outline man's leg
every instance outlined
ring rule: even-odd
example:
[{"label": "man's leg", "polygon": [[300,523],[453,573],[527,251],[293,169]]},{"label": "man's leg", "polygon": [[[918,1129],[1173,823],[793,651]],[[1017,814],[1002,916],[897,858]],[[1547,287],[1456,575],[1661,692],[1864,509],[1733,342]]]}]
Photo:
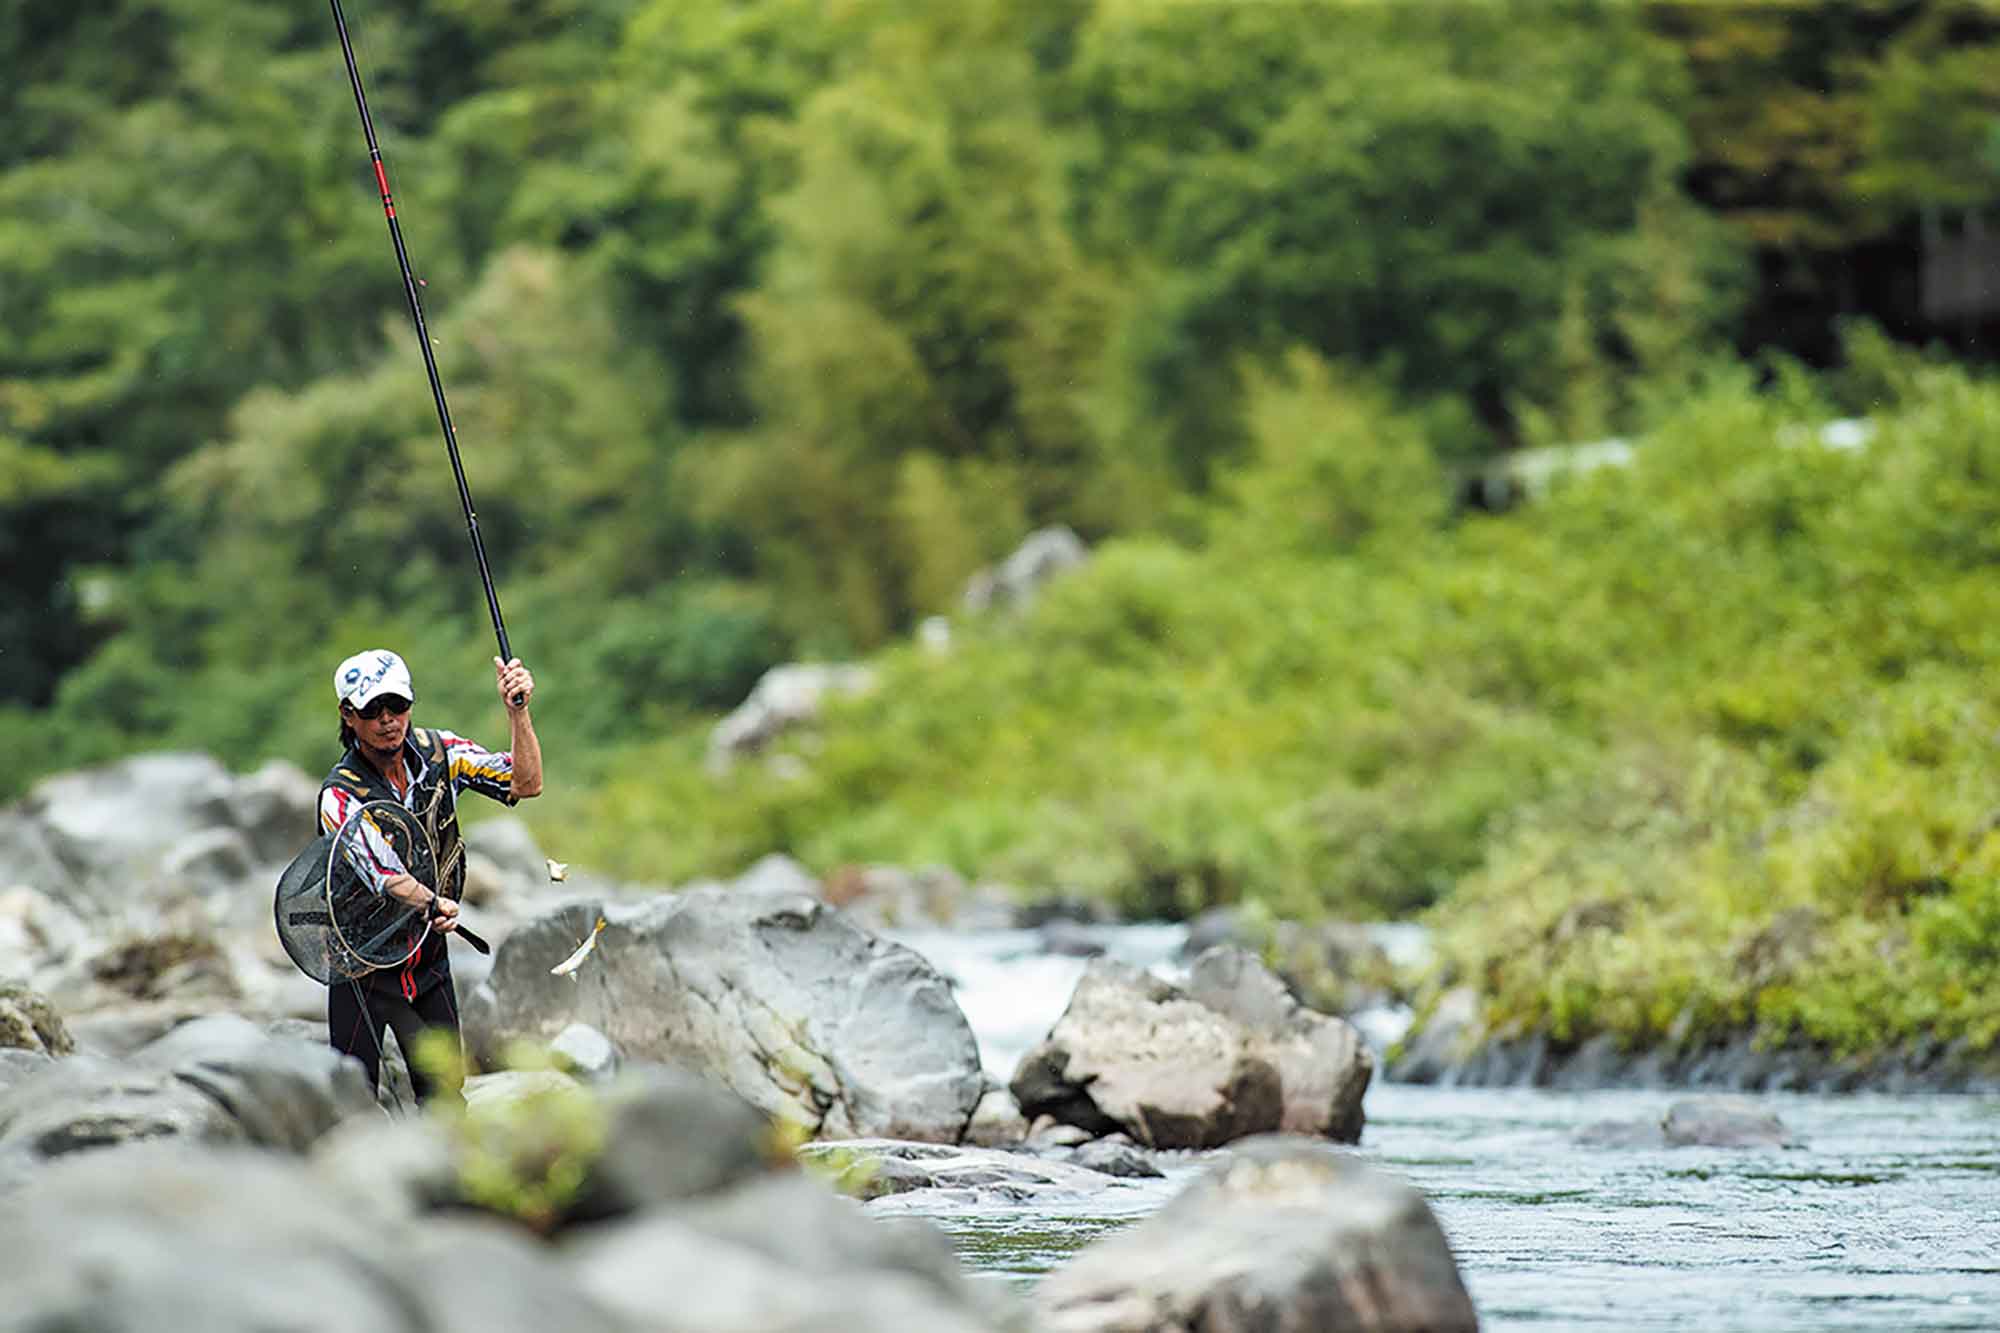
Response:
[{"label": "man's leg", "polygon": [[365,1070],[371,1090],[378,1088],[382,1047],[383,1016],[377,1011],[380,1006],[371,1007],[368,996],[357,982],[348,981],[331,984],[328,992],[328,1029],[330,1043],[336,1050],[359,1059]]},{"label": "man's leg", "polygon": [[462,1100],[462,1093],[456,1084],[443,1087],[422,1064],[416,1055],[420,1041],[446,1039],[455,1054],[462,1057],[459,1024],[452,981],[448,976],[442,982],[421,993],[411,1002],[398,1004],[390,1009],[389,1019],[410,1070],[413,1087],[420,1102],[429,1102],[435,1095]]}]

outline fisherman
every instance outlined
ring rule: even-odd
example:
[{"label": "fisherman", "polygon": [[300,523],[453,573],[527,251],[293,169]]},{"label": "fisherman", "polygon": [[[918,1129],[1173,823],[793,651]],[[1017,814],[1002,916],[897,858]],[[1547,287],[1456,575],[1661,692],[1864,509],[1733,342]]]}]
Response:
[{"label": "fisherman", "polygon": [[334,673],[344,754],[320,787],[319,814],[325,831],[338,831],[352,812],[368,801],[393,800],[410,810],[431,839],[439,872],[434,886],[403,873],[385,883],[384,890],[412,905],[432,909],[432,930],[419,950],[403,965],[330,986],[327,1006],[331,1046],[362,1061],[371,1086],[378,1085],[384,1028],[393,1030],[409,1064],[413,1087],[423,1102],[443,1091],[411,1055],[421,1034],[434,1029],[458,1036],[459,1020],[445,936],[455,928],[464,876],[464,849],[456,812],[456,794],[467,789],[509,805],[542,791],[541,752],[528,710],[534,679],[520,661],[494,659],[496,685],[510,724],[510,749],[493,753],[452,732],[411,726],[414,697],[411,674],[400,655],[375,648],[345,659]]}]

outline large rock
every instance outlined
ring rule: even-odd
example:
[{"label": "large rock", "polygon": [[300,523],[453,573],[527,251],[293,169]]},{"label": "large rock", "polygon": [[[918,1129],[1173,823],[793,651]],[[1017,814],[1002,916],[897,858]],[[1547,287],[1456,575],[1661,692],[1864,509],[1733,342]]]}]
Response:
[{"label": "large rock", "polygon": [[80,1151],[169,1136],[213,1143],[245,1143],[299,1152],[346,1116],[373,1111],[374,1102],[359,1066],[323,1045],[268,1035],[244,1019],[215,1015],[185,1025],[123,1060],[81,1056],[56,1062],[0,1092],[0,1155],[31,1163]]},{"label": "large rock", "polygon": [[1235,1020],[1261,1039],[1278,1071],[1284,1099],[1279,1130],[1358,1143],[1363,1127],[1362,1099],[1373,1073],[1373,1057],[1357,1030],[1346,1021],[1305,1008],[1282,981],[1254,955],[1239,946],[1227,945],[1208,949],[1195,960],[1186,983],[1191,998]]},{"label": "large rock", "polygon": [[1246,1141],[1153,1217],[1092,1246],[1041,1283],[1032,1297],[1046,1333],[1304,1333],[1452,1333],[1477,1329],[1477,1318],[1442,1231],[1425,1201],[1411,1186],[1348,1155],[1297,1137]]},{"label": "large rock", "polygon": [[1147,1174],[1143,1171],[1109,1171],[1081,1162],[1053,1160],[999,1149],[866,1139],[805,1145],[798,1157],[829,1175],[844,1193],[866,1200],[933,1190],[951,1196],[959,1206],[1073,1203],[1121,1188],[1106,1177]]},{"label": "large rock", "polygon": [[587,1293],[649,1333],[998,1333],[1021,1326],[1005,1295],[974,1284],[961,1272],[942,1233],[913,1219],[874,1220],[812,1180],[794,1175],[763,1179],[691,1206],[653,1213],[578,1241],[572,1248],[572,1270]]},{"label": "large rock", "polygon": [[1148,1147],[1202,1148],[1277,1129],[1288,1121],[1335,1137],[1357,1137],[1361,1126],[1360,1100],[1372,1067],[1365,1047],[1344,1021],[1286,1006],[1282,985],[1246,956],[1217,962],[1204,974],[1202,992],[1212,1003],[1120,961],[1093,959],[1049,1037],[1023,1057],[1010,1086],[1024,1116],[1048,1115],[1097,1134],[1122,1131]]},{"label": "large rock", "polygon": [[66,961],[89,945],[89,932],[80,917],[49,894],[24,884],[0,891],[0,978],[27,979],[46,967]]},{"label": "large rock", "polygon": [[[973,1034],[943,977],[917,953],[871,935],[814,897],[793,893],[746,893],[708,887],[622,907],[588,899],[528,922],[497,949],[491,977],[464,999],[464,1019],[473,1050],[486,1060],[517,1037],[548,1043],[572,1023],[588,1023],[631,1059],[679,1066],[713,1078],[762,1111],[823,1137],[877,1136],[954,1142],[963,1134],[984,1085]],[[570,976],[552,976],[549,970],[568,956],[601,914],[608,923],[590,957]]]},{"label": "large rock", "polygon": [[581,1221],[617,1217],[669,1203],[709,1195],[766,1174],[781,1157],[769,1120],[736,1095],[682,1070],[640,1065],[626,1071],[599,1094],[606,1116],[606,1141],[612,1147],[592,1165],[572,1215]]},{"label": "large rock", "polygon": [[122,918],[145,900],[188,896],[236,906],[242,889],[266,870],[282,865],[315,834],[316,783],[293,765],[275,761],[247,777],[235,777],[210,755],[160,752],[43,779],[22,801],[0,813],[0,864],[6,865],[9,884],[34,887],[84,917]]},{"label": "large rock", "polygon": [[1800,1146],[1799,1141],[1775,1114],[1752,1101],[1741,1098],[1712,1096],[1687,1099],[1671,1105],[1660,1123],[1666,1145],[1733,1148],[1762,1147],[1787,1148]]},{"label": "large rock", "polygon": [[151,877],[163,852],[193,831],[233,825],[232,778],[217,760],[202,754],[170,753],[140,756],[48,778],[34,786],[16,810],[38,823],[47,845],[70,873],[62,882],[35,885],[81,911],[118,909],[121,883]]},{"label": "large rock", "polygon": [[339,1333],[362,1328],[412,1333],[632,1333],[629,1326],[605,1312],[563,1271],[559,1261],[512,1229],[487,1221],[426,1218],[421,1226],[399,1225],[394,1215],[316,1179],[298,1163],[265,1152],[207,1149],[179,1143],[143,1145],[66,1161],[41,1172],[0,1213],[0,1333],[57,1329],[199,1329],[206,1333],[257,1333],[280,1328],[305,1333]]},{"label": "large rock", "polygon": [[45,996],[20,985],[0,982],[0,1048],[18,1049],[51,1056],[60,1056],[74,1053],[75,1045],[62,1019]]}]

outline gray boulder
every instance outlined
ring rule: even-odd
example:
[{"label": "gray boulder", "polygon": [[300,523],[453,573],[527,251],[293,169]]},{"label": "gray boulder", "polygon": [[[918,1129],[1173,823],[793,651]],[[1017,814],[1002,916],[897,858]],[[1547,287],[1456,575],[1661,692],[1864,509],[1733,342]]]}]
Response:
[{"label": "gray boulder", "polygon": [[[714,1079],[760,1110],[820,1137],[882,1136],[954,1143],[961,1137],[984,1087],[974,1037],[944,978],[915,952],[871,935],[814,897],[789,893],[744,893],[709,887],[622,907],[587,899],[524,924],[497,949],[490,978],[465,998],[463,1013],[469,1042],[483,1061],[518,1037],[548,1043],[574,1022],[602,1032],[627,1058],[682,1067]],[[549,971],[570,954],[601,914],[608,923],[589,958],[569,977]]]},{"label": "gray boulder", "polygon": [[1154,1216],[1093,1245],[1038,1286],[1032,1300],[1045,1333],[1156,1333],[1198,1329],[1208,1333],[1455,1333],[1477,1329],[1477,1317],[1441,1229],[1424,1199],[1409,1185],[1346,1154],[1304,1138],[1265,1138],[1243,1144]]},{"label": "gray boulder", "polygon": [[583,1236],[570,1249],[570,1271],[592,1297],[650,1333],[995,1333],[1021,1327],[1005,1295],[976,1286],[962,1274],[942,1233],[913,1219],[874,1220],[810,1179],[794,1175],[767,1178],[694,1205],[649,1214],[618,1227]]},{"label": "gray boulder", "polygon": [[1352,1138],[1361,1130],[1360,1100],[1373,1065],[1364,1044],[1344,1021],[1300,1009],[1254,959],[1231,954],[1201,971],[1199,992],[1190,992],[1113,959],[1092,960],[1050,1036],[1024,1056],[1010,1085],[1024,1116],[1050,1116],[1098,1135],[1120,1130],[1147,1147],[1203,1148],[1278,1129],[1289,1121],[1317,1133]]},{"label": "gray boulder", "polygon": [[89,931],[80,917],[49,894],[24,885],[0,891],[0,979],[32,980],[42,970],[71,958],[89,945]]},{"label": "gray boulder", "polygon": [[551,1053],[565,1071],[587,1082],[602,1082],[616,1075],[621,1063],[621,1055],[604,1035],[586,1024],[573,1023],[558,1033],[551,1044]]},{"label": "gray boulder", "polygon": [[489,860],[497,871],[512,885],[538,887],[548,883],[547,858],[532,832],[518,816],[503,815],[484,819],[467,827],[464,835],[469,852],[476,852]]},{"label": "gray boulder", "polygon": [[1769,1147],[1787,1148],[1801,1145],[1777,1116],[1744,1098],[1712,1096],[1679,1101],[1670,1106],[1660,1125],[1667,1145],[1733,1148]]},{"label": "gray boulder", "polygon": [[215,1016],[188,1023],[124,1060],[79,1056],[59,1061],[0,1092],[0,1155],[35,1162],[83,1150],[167,1137],[214,1143],[247,1143],[299,1153],[344,1117],[374,1110],[360,1066],[322,1045],[268,1035],[244,1018]]},{"label": "gray boulder", "polygon": [[629,1327],[605,1312],[563,1272],[558,1261],[512,1229],[482,1220],[428,1218],[420,1228],[398,1224],[395,1215],[317,1179],[296,1161],[252,1150],[218,1150],[179,1143],[141,1145],[64,1161],[35,1176],[0,1214],[0,1333],[63,1328],[125,1333],[156,1329],[200,1329],[207,1333],[258,1333],[277,1328],[317,1333],[376,1327],[407,1333],[630,1333]]},{"label": "gray boulder", "polygon": [[38,824],[41,842],[69,873],[53,883],[29,882],[85,914],[120,909],[130,881],[147,878],[156,870],[159,855],[193,831],[233,825],[232,778],[217,760],[202,754],[168,753],[139,756],[42,780],[16,808]]},{"label": "gray boulder", "polygon": [[830,1176],[842,1192],[867,1201],[919,1191],[938,1191],[952,1196],[963,1205],[1003,1203],[1010,1205],[1068,1203],[1102,1194],[1109,1183],[1104,1177],[1120,1174],[1077,1163],[988,1148],[918,1143],[879,1138],[804,1145],[798,1159]]},{"label": "gray boulder", "polygon": [[1457,986],[1440,995],[1391,1058],[1387,1076],[1398,1082],[1451,1085],[1457,1082],[1465,1063],[1487,1038],[1478,994],[1470,986]]},{"label": "gray boulder", "polygon": [[626,1071],[600,1094],[606,1117],[606,1142],[613,1147],[593,1163],[572,1216],[579,1220],[618,1217],[667,1203],[709,1195],[768,1173],[779,1160],[777,1140],[769,1120],[736,1095],[682,1070],[640,1065]]},{"label": "gray boulder", "polygon": [[1077,1146],[1069,1152],[1068,1161],[1096,1172],[1122,1178],[1161,1178],[1164,1174],[1146,1152],[1121,1135],[1112,1135]]},{"label": "gray boulder", "polygon": [[1344,1142],[1358,1142],[1363,1128],[1362,1100],[1373,1073],[1373,1056],[1357,1030],[1345,1020],[1307,1009],[1255,955],[1235,945],[1212,947],[1195,960],[1185,985],[1190,998],[1236,1020],[1259,1038],[1278,1070],[1283,1093],[1281,1132],[1327,1137]]},{"label": "gray boulder", "polygon": [[1003,1085],[992,1085],[982,1094],[963,1136],[964,1142],[977,1146],[1000,1147],[1020,1144],[1026,1137],[1030,1127],[1009,1089]]},{"label": "gray boulder", "polygon": [[24,986],[0,982],[0,1049],[17,1049],[50,1056],[60,1056],[74,1053],[75,1045],[61,1017],[45,996]]}]

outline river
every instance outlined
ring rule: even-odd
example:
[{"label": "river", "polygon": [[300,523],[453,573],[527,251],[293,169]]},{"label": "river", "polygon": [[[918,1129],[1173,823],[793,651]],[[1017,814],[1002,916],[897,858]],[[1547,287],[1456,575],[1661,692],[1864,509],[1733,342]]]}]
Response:
[{"label": "river", "polygon": [[[1769,1095],[1756,1099],[1782,1119],[1804,1146],[1782,1151],[1581,1147],[1573,1139],[1579,1128],[1602,1121],[1656,1120],[1677,1095],[1654,1091],[1565,1092],[1429,1088],[1378,1082],[1368,1092],[1361,1155],[1415,1183],[1438,1213],[1487,1330],[1700,1330],[1704,1333],[2000,1330],[2000,1098],[1933,1095]],[[965,1264],[988,1279],[1027,1287],[1091,1239],[1151,1213],[1202,1167],[1204,1154],[1161,1154],[1167,1179],[1130,1184],[1070,1208],[932,1205],[917,1193],[870,1206],[931,1217],[951,1235]],[[1033,931],[899,934],[953,977],[988,1070],[1003,1078],[1060,1014],[1084,962],[1038,952]],[[1183,932],[1176,926],[1103,927],[1099,937],[1113,955],[1172,977]],[[1362,1024],[1372,1041],[1392,1040],[1404,1016],[1385,1013]]]}]

